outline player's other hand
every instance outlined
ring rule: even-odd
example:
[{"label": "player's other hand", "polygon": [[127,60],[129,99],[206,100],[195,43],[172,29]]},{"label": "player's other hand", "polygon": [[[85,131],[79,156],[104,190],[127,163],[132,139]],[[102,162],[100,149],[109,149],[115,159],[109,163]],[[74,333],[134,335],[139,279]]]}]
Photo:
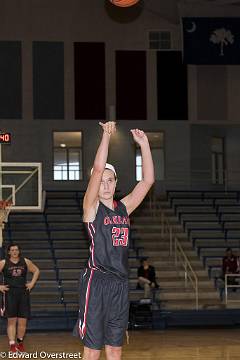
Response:
[{"label": "player's other hand", "polygon": [[27,289],[27,290],[31,291],[34,286],[35,285],[31,282],[30,282],[25,285]]},{"label": "player's other hand", "polygon": [[101,126],[103,130],[103,131],[109,135],[111,135],[115,133],[116,131],[116,122],[112,121],[110,121],[105,123],[99,122],[100,127]]},{"label": "player's other hand", "polygon": [[136,143],[140,145],[141,146],[143,144],[148,142],[148,139],[145,133],[144,132],[144,131],[137,129],[132,129],[130,130]]},{"label": "player's other hand", "polygon": [[5,293],[5,291],[9,291],[9,286],[7,285],[0,285],[0,291],[3,293]]}]

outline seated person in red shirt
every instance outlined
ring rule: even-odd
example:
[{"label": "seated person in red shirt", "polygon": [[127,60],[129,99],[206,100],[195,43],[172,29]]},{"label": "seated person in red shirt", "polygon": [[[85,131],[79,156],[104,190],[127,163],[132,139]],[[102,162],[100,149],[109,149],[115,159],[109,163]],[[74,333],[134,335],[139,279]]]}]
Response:
[{"label": "seated person in red shirt", "polygon": [[[222,268],[224,280],[225,280],[225,274],[237,274],[238,272],[238,261],[237,256],[234,255],[231,248],[227,248],[224,256],[222,262]],[[234,276],[229,276],[227,281],[228,285],[238,285]]]},{"label": "seated person in red shirt", "polygon": [[145,257],[140,260],[141,265],[138,269],[138,288],[144,289],[144,296],[145,298],[149,298],[150,290],[159,288],[159,286],[156,281],[155,269],[154,266],[149,265],[146,257]]}]

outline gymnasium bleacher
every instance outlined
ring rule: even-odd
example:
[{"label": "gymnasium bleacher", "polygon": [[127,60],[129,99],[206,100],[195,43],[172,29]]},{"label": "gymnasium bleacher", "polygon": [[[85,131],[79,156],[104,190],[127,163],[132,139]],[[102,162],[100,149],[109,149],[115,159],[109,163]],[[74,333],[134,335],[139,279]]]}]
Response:
[{"label": "gymnasium bleacher", "polygon": [[161,196],[161,198],[154,203],[154,201],[146,202],[133,213],[131,224],[138,229],[138,234],[139,238],[137,244],[144,248],[144,254],[149,257],[149,263],[155,266],[157,278],[160,284],[160,288],[159,292],[156,296],[159,301],[160,312],[188,311],[196,309],[196,297],[195,292],[189,281],[185,284],[185,273],[184,269],[175,265],[175,261],[174,254],[170,254],[169,243],[169,234],[163,234],[162,229],[161,216],[163,212],[168,219],[174,231],[177,235],[183,247],[186,254],[190,260],[192,265],[198,276],[199,292],[199,308],[219,308],[220,303],[218,294],[214,288],[214,284],[208,279],[208,275],[182,228],[182,226],[179,222],[165,196]]},{"label": "gymnasium bleacher", "polygon": [[188,191],[168,191],[167,196],[171,205],[191,240],[194,248],[197,252],[207,270],[211,279],[215,279],[219,277],[221,273],[222,261],[226,248],[230,246],[235,254],[239,256],[240,242],[240,191]]},{"label": "gymnasium bleacher", "polygon": [[[131,218],[132,240],[129,253],[129,268],[130,300],[133,308],[143,296],[143,291],[136,289],[137,281],[137,271],[140,256],[147,256],[155,267],[160,289],[156,295],[158,309],[172,313],[182,311],[193,311],[195,307],[195,295],[191,286],[184,287],[184,271],[175,267],[174,257],[169,255],[169,239],[161,234],[161,212],[163,211],[169,219],[192,265],[198,276],[199,286],[199,309],[221,309],[222,302],[218,293],[214,287],[214,279],[218,276],[221,269],[221,263],[226,247],[232,247],[235,252],[239,250],[240,228],[237,223],[240,218],[239,193],[234,191],[229,194],[222,192],[190,191],[192,192],[168,191],[166,198],[155,204],[153,212],[148,199],[136,211]],[[32,293],[32,309],[33,317],[29,324],[29,328],[38,329],[45,328],[48,321],[48,328],[71,329],[77,317],[78,305],[78,284],[79,272],[85,266],[88,256],[89,245],[82,221],[82,205],[83,193],[75,191],[48,191],[44,213],[12,213],[4,232],[5,244],[15,241],[19,243],[23,249],[23,255],[33,260],[39,267],[41,271],[40,279]]]}]

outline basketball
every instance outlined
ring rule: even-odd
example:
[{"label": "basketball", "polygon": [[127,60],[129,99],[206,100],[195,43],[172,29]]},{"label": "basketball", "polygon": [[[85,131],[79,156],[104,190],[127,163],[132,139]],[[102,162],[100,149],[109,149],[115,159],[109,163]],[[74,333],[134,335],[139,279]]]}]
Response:
[{"label": "basketball", "polygon": [[111,3],[119,7],[130,7],[138,3],[140,1],[138,0],[110,0]]}]

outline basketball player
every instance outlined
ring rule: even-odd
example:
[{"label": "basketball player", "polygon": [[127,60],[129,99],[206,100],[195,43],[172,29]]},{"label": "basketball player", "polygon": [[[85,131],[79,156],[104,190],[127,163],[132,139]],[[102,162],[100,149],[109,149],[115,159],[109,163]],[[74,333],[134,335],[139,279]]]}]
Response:
[{"label": "basketball player", "polygon": [[[8,256],[5,260],[0,261],[0,270],[3,274],[4,280],[4,285],[0,285],[0,290],[3,294],[4,300],[6,317],[8,318],[7,330],[8,338],[9,338],[10,352],[14,353],[19,352],[25,352],[24,348],[23,341],[26,330],[27,320],[30,316],[30,292],[34,286],[39,276],[39,269],[33,262],[26,258],[22,257],[20,246],[16,244],[12,244],[8,246],[7,252]],[[27,282],[27,273],[28,271],[33,274],[31,282]],[[17,344],[14,342],[17,336]]]},{"label": "basketball player", "polygon": [[78,327],[78,332],[84,343],[84,360],[99,360],[101,348],[105,345],[106,359],[111,360],[121,360],[123,338],[127,328],[129,307],[128,296],[128,257],[129,235],[129,216],[142,201],[154,182],[154,168],[149,143],[147,137],[143,131],[136,129],[131,130],[132,136],[141,149],[143,170],[143,178],[136,186],[131,193],[118,202],[113,200],[117,181],[117,175],[114,167],[107,162],[109,142],[116,129],[115,122],[99,123],[103,130],[102,139],[96,155],[89,183],[84,197],[83,208],[83,220],[87,228],[90,241],[90,255],[87,268],[80,274],[80,303]]}]

